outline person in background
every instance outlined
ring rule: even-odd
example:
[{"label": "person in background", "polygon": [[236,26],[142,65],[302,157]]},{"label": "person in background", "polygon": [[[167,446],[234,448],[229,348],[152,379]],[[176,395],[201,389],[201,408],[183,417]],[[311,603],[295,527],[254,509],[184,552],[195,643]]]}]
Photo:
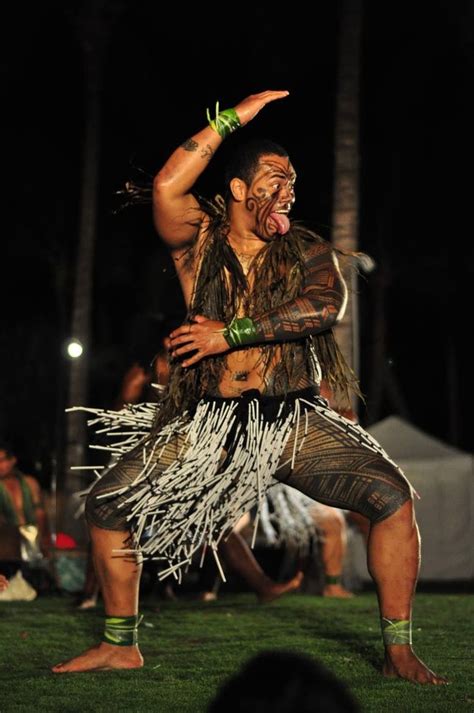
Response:
[{"label": "person in background", "polygon": [[11,577],[21,568],[26,555],[34,549],[36,557],[48,559],[50,555],[51,545],[50,531],[40,485],[36,478],[24,474],[17,466],[17,458],[11,446],[4,441],[0,441],[0,567],[7,577]]},{"label": "person in background", "polygon": [[[309,507],[309,513],[312,518],[316,528],[321,536],[321,558],[324,570],[323,596],[341,598],[350,598],[354,595],[342,585],[342,572],[347,549],[348,523],[353,523],[364,535],[367,540],[370,523],[368,519],[359,513],[329,506],[315,501],[313,505]],[[352,408],[347,407],[342,410],[335,401],[333,394],[326,380],[323,379],[320,384],[320,395],[327,400],[330,406],[342,416],[355,423],[358,419]]]}]

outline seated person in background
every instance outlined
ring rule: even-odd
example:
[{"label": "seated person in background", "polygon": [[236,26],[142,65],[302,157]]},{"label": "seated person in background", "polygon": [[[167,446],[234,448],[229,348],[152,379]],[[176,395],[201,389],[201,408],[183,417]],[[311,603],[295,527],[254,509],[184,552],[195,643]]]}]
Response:
[{"label": "seated person in background", "polygon": [[[254,555],[244,535],[244,530],[252,528],[251,516],[248,512],[240,520],[226,539],[220,543],[218,551],[224,562],[229,568],[238,574],[255,593],[260,603],[267,603],[285,594],[299,589],[304,575],[300,570],[292,577],[284,582],[276,582],[265,573]],[[216,573],[212,588],[201,593],[200,597],[201,601],[211,601],[217,599],[217,594],[221,580],[220,576]]]},{"label": "seated person in background", "polygon": [[[367,541],[370,525],[369,520],[362,515],[353,511],[345,511],[315,502],[314,507],[309,510],[317,528],[322,533],[322,557],[325,574],[325,584],[322,596],[329,596],[345,598],[354,596],[341,585],[341,576],[347,544],[347,522],[352,523],[363,534],[365,541]],[[333,395],[326,381],[324,379],[320,385],[320,393],[340,415],[354,422],[358,421],[357,416],[352,409],[340,409],[334,402]]]},{"label": "seated person in background", "polygon": [[339,679],[320,663],[308,656],[292,652],[274,650],[260,653],[248,661],[240,671],[225,682],[208,708],[208,713],[285,713],[357,713],[359,708],[344,682]]},{"label": "seated person in background", "polygon": [[0,568],[9,578],[22,567],[22,536],[21,529],[28,525],[28,539],[26,543],[31,550],[37,547],[38,555],[48,558],[50,553],[51,541],[46,512],[44,507],[40,485],[34,477],[22,473],[17,467],[17,459],[11,447],[6,442],[0,442]]},{"label": "seated person in background", "polygon": [[324,571],[324,582],[322,595],[327,597],[350,598],[355,596],[341,584],[342,572],[347,546],[347,524],[344,511],[315,501],[308,509],[309,513],[320,536],[320,546],[321,558]]}]

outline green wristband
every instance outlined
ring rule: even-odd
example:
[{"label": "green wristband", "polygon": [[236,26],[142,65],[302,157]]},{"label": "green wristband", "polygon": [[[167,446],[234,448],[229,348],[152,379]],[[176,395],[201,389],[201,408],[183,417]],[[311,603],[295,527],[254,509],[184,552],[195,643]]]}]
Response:
[{"label": "green wristband", "polygon": [[211,119],[209,108],[206,113],[210,127],[220,135],[224,139],[231,133],[242,126],[237,113],[233,107],[219,112],[219,102],[216,102],[216,109],[215,107],[216,114],[215,119]]},{"label": "green wristband", "polygon": [[381,617],[381,624],[383,640],[385,645],[391,645],[410,644],[411,646],[412,641],[411,620],[401,620],[395,619],[391,620],[385,617]]},{"label": "green wristband", "polygon": [[231,348],[243,345],[253,343],[256,341],[257,331],[257,327],[251,318],[245,317],[240,318],[234,318],[230,324],[226,326],[222,334]]}]

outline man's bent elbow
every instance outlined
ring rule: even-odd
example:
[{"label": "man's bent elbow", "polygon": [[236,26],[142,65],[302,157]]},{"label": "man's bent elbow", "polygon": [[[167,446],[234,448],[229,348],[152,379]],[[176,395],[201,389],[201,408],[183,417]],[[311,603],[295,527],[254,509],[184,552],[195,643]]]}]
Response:
[{"label": "man's bent elbow", "polygon": [[348,295],[346,289],[335,306],[334,323],[332,326],[336,326],[340,322],[341,322],[345,314],[348,302]]},{"label": "man's bent elbow", "polygon": [[347,300],[342,300],[340,301],[335,301],[330,304],[325,306],[323,310],[319,312],[321,325],[319,331],[324,331],[334,327],[342,320],[346,308]]},{"label": "man's bent elbow", "polygon": [[165,201],[168,201],[170,196],[170,182],[159,172],[155,177],[153,181],[153,202],[155,205]]}]

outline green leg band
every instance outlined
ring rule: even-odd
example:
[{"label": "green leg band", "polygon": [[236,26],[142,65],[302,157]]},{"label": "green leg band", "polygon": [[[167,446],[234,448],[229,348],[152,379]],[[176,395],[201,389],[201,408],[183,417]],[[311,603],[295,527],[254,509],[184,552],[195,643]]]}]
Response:
[{"label": "green leg band", "polygon": [[329,585],[332,584],[340,584],[341,582],[341,575],[325,575],[325,583]]},{"label": "green leg band", "polygon": [[104,633],[102,641],[112,645],[123,646],[130,646],[138,644],[138,626],[142,618],[135,615],[127,617],[120,617],[106,616],[105,623]]},{"label": "green leg band", "polygon": [[411,645],[412,641],[411,620],[403,620],[393,619],[391,620],[385,617],[381,617],[381,623],[383,640],[385,645],[392,645],[407,644]]},{"label": "green leg band", "polygon": [[241,345],[255,343],[257,333],[257,329],[252,319],[247,317],[243,317],[241,318],[234,318],[231,323],[224,328],[223,335],[230,347],[234,348]]}]

